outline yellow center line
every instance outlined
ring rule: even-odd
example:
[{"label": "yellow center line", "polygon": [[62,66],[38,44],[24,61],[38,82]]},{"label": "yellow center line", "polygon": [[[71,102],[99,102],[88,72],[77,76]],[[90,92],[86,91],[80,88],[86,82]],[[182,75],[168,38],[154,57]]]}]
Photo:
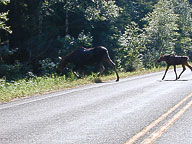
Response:
[{"label": "yellow center line", "polygon": [[140,138],[145,135],[145,134],[159,123],[162,121],[170,114],[174,111],[186,101],[191,97],[192,97],[192,93],[190,94],[186,97],[183,99],[168,111],[162,115],[156,120],[151,123],[151,124],[146,127],[141,131],[127,141],[125,144],[133,144]]},{"label": "yellow center line", "polygon": [[166,123],[160,128],[156,131],[152,133],[149,137],[144,140],[141,144],[151,144],[157,140],[164,132],[168,129],[182,116],[192,105],[192,99],[186,106],[177,113]]}]

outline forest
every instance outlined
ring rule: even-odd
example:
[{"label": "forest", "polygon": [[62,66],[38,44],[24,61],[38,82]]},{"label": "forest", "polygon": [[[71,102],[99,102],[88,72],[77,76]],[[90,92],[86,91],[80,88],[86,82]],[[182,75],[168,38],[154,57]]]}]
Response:
[{"label": "forest", "polygon": [[[42,76],[56,73],[55,72],[59,61],[58,57],[69,53],[78,47],[82,46],[87,48],[97,46],[103,46],[107,48],[111,57],[116,64],[119,71],[128,72],[135,71],[139,69],[148,69],[158,67],[157,60],[161,54],[188,55],[192,60],[192,2],[189,0],[11,0],[0,0],[0,77],[9,80],[15,80],[25,78],[31,76]],[[87,74],[97,71],[98,69],[91,67],[87,67]]]}]

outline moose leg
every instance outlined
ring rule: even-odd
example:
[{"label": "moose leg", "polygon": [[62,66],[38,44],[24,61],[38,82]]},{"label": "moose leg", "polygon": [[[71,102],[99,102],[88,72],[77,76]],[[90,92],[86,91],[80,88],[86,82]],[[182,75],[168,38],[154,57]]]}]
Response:
[{"label": "moose leg", "polygon": [[169,68],[169,66],[168,64],[163,77],[162,80],[164,80],[166,74]]},{"label": "moose leg", "polygon": [[86,77],[85,76],[85,71],[83,66],[82,68],[82,78]]},{"label": "moose leg", "polygon": [[83,66],[79,66],[80,72],[81,70],[81,74],[80,78],[84,78],[85,74],[85,67]]},{"label": "moose leg", "polygon": [[116,82],[119,81],[119,76],[117,72],[115,63],[109,58],[105,59],[105,61],[112,67],[115,72],[117,77]]},{"label": "moose leg", "polygon": [[176,76],[176,80],[180,78],[177,77],[176,66],[177,65],[174,65],[174,71]]},{"label": "moose leg", "polygon": [[81,78],[80,77],[77,73],[78,72],[73,71],[73,72],[77,78]]},{"label": "moose leg", "polygon": [[192,67],[187,63],[185,65],[189,68],[191,69],[192,72]]},{"label": "moose leg", "polygon": [[101,62],[100,65],[100,74],[99,72],[98,76],[102,76],[101,75],[105,69],[105,68]]},{"label": "moose leg", "polygon": [[178,78],[179,79],[183,72],[186,70],[185,65],[182,65],[183,69],[183,70],[180,74]]},{"label": "moose leg", "polygon": [[75,67],[72,71],[77,78],[81,78],[80,77],[77,73],[77,71],[76,73],[77,67]]}]

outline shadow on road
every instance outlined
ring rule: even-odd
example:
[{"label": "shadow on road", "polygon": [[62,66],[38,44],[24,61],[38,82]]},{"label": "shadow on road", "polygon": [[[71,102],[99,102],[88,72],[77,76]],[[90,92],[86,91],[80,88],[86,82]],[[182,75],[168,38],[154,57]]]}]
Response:
[{"label": "shadow on road", "polygon": [[192,79],[187,79],[189,80],[184,79],[182,80],[158,80],[159,82],[168,81],[172,82],[179,81],[191,81]]}]

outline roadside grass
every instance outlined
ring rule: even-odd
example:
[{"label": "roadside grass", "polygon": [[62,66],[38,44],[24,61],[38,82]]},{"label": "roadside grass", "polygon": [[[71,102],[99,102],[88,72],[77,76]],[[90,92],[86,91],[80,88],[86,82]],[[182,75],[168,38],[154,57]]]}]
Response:
[{"label": "roadside grass", "polygon": [[[74,76],[72,75],[69,79],[64,76],[60,76],[52,75],[48,76],[38,77],[27,79],[23,79],[16,81],[10,82],[6,82],[6,80],[4,79],[0,79],[0,103],[3,103],[23,97],[26,97],[35,95],[44,94],[57,91],[75,87],[89,84],[94,83],[99,83],[110,80],[114,80],[117,78],[116,77],[115,73],[107,75],[98,78],[95,74],[93,74],[82,79],[78,79]],[[160,71],[164,69],[165,68],[155,68],[151,69],[145,70],[140,70],[133,72],[121,72],[119,73],[120,79],[123,78],[132,76],[145,74],[148,73]]]}]

